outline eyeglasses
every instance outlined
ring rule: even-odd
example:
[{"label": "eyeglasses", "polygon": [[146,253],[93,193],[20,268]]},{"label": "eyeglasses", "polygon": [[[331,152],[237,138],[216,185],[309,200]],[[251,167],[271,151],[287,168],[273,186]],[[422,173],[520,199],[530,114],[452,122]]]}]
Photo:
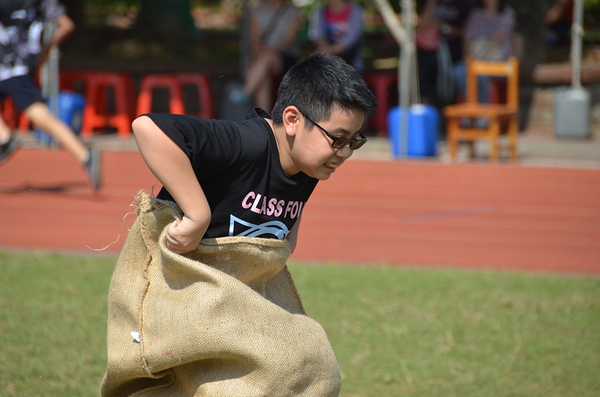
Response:
[{"label": "eyeglasses", "polygon": [[317,123],[300,111],[300,112],[305,118],[324,132],[332,141],[332,147],[339,150],[349,146],[351,150],[356,150],[360,148],[367,142],[367,138],[359,131],[359,138],[354,139],[341,137],[336,137],[331,134]]}]

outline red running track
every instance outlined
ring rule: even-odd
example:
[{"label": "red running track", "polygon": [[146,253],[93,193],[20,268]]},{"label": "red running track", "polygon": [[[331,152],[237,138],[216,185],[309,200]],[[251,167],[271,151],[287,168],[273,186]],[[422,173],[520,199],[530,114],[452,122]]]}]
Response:
[{"label": "red running track", "polygon": [[[350,160],[328,180],[320,184],[305,208],[297,251],[291,256],[294,261],[418,266],[499,269],[600,275],[600,170],[525,167],[505,164],[472,164],[454,165],[415,161],[398,162]],[[64,151],[23,149],[0,166],[0,248],[93,253],[117,239],[125,214],[134,210],[130,205],[139,190],[158,191],[159,186],[137,152],[103,152],[103,188],[96,194],[89,188],[85,174]],[[119,253],[134,218],[127,217],[119,240],[103,252]]]}]

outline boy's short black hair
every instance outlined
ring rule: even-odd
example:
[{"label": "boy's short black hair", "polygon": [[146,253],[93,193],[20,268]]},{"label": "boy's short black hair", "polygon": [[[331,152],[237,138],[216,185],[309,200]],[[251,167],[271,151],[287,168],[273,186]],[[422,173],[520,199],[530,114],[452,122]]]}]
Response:
[{"label": "boy's short black hair", "polygon": [[309,118],[317,122],[329,119],[333,112],[335,105],[348,109],[354,109],[363,111],[367,114],[371,114],[377,109],[377,102],[361,76],[356,70],[342,59],[333,55],[317,54],[303,60],[291,68],[284,77],[278,91],[278,98],[273,109],[272,118],[275,124],[283,124],[283,110],[289,106],[295,106]]}]

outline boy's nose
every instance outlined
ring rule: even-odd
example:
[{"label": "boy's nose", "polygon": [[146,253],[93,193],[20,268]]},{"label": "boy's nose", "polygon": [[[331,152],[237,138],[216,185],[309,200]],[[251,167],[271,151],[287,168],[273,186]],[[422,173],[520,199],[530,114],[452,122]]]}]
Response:
[{"label": "boy's nose", "polygon": [[351,147],[348,145],[336,151],[336,156],[346,159],[350,157],[353,153],[353,150],[349,148]]}]

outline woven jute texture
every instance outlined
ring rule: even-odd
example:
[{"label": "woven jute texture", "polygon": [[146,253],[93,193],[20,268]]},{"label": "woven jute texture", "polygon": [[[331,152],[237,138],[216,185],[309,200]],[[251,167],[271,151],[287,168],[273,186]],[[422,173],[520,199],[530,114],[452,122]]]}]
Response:
[{"label": "woven jute texture", "polygon": [[138,216],[128,236],[112,277],[108,297],[108,364],[101,386],[101,396],[338,396],[341,386],[339,368],[326,334],[320,325],[306,315],[290,274],[285,264],[290,254],[289,242],[282,240],[230,237],[203,240],[197,250],[184,256],[175,254],[165,247],[164,238],[168,225],[180,217],[181,213],[175,204],[150,198],[144,191],[137,195]]}]

